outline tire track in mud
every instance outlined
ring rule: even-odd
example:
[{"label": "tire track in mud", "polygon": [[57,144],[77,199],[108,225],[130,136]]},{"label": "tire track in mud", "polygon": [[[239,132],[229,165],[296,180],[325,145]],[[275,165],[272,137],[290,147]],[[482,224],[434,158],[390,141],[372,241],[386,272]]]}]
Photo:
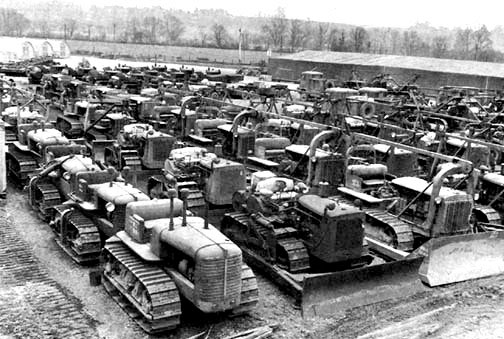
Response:
[{"label": "tire track in mud", "polygon": [[[504,320],[504,276],[497,276],[440,287],[416,294],[410,297],[394,299],[379,303],[355,308],[347,311],[323,329],[316,332],[311,338],[359,338],[363,339],[378,338],[398,339],[405,338],[504,338],[504,324],[492,320],[498,317]],[[482,336],[482,331],[487,334]]]},{"label": "tire track in mud", "polygon": [[83,305],[70,292],[51,278],[35,257],[26,241],[24,241],[14,228],[11,221],[7,216],[6,207],[0,206],[0,335],[8,335],[17,338],[99,338],[94,320],[83,311]]}]

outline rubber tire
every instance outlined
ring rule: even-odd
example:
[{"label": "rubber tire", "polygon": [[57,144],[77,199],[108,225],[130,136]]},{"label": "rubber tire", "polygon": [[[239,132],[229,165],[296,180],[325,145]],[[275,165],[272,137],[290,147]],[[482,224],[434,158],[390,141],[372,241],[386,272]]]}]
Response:
[{"label": "rubber tire", "polygon": [[367,119],[372,119],[376,112],[376,106],[373,104],[368,102],[364,102],[366,103],[362,104],[359,110],[361,116]]}]

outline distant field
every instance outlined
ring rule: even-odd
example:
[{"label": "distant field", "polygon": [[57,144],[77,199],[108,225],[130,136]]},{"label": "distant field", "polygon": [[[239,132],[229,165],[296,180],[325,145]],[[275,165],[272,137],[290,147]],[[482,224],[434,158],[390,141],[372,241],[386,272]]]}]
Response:
[{"label": "distant field", "polygon": [[[136,60],[146,60],[164,62],[203,62],[230,64],[238,64],[238,50],[233,50],[209,48],[184,47],[135,44],[129,44],[105,42],[66,40],[69,46],[72,54],[81,54],[84,52],[96,54],[100,54],[106,57],[117,57],[126,58],[130,57]],[[242,51],[242,63],[247,64],[256,64],[262,61],[268,62],[268,58],[265,51]],[[273,56],[278,54],[273,53]]]}]

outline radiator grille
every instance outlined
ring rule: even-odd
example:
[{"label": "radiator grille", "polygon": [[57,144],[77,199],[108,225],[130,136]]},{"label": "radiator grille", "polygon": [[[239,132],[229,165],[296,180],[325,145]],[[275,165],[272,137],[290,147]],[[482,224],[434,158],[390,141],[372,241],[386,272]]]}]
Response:
[{"label": "radiator grille", "polygon": [[169,158],[170,153],[173,147],[173,141],[171,138],[170,140],[164,139],[160,139],[152,142],[153,154],[153,160],[158,161],[163,161]]},{"label": "radiator grille", "polygon": [[472,210],[472,202],[469,200],[456,200],[454,201],[446,201],[446,211],[444,217],[444,223],[446,228],[446,232],[450,234],[465,233],[469,232],[470,226],[468,221]]},{"label": "radiator grille", "polygon": [[237,157],[246,157],[253,154],[255,146],[255,136],[252,134],[241,134],[240,137],[238,144]]},{"label": "radiator grille", "polygon": [[[240,254],[236,256],[227,258],[227,271],[225,280],[225,259],[211,260],[201,260],[196,264],[195,289],[196,297],[205,302],[209,302],[222,305],[223,301],[234,299],[238,301],[241,291],[241,269],[242,259]],[[226,290],[224,292],[224,286],[226,286]]]}]

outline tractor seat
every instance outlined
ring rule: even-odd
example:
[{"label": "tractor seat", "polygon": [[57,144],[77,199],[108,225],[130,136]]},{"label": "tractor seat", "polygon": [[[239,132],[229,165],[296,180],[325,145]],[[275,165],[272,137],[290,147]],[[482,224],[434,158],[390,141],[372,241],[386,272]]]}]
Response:
[{"label": "tractor seat", "polygon": [[246,158],[248,159],[247,160],[253,164],[257,165],[264,168],[271,169],[275,169],[280,165],[276,162],[274,162],[269,160],[251,156],[250,156]]},{"label": "tractor seat", "polygon": [[192,134],[188,136],[190,137],[189,138],[200,145],[212,145],[214,141],[211,139],[205,137]]},{"label": "tractor seat", "polygon": [[378,186],[382,186],[385,184],[385,180],[383,179],[369,179],[367,180],[363,180],[362,182],[363,186],[369,187]]}]

